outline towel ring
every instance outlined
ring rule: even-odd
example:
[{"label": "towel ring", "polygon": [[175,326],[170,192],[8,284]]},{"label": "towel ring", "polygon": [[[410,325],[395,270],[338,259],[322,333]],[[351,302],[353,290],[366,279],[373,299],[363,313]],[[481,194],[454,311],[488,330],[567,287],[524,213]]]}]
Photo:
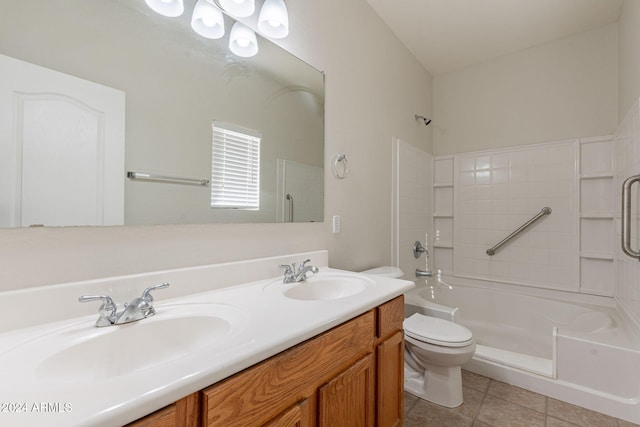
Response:
[{"label": "towel ring", "polygon": [[348,175],[349,169],[349,163],[347,159],[345,154],[341,153],[334,158],[332,165],[332,172],[334,176],[338,179],[344,179]]}]

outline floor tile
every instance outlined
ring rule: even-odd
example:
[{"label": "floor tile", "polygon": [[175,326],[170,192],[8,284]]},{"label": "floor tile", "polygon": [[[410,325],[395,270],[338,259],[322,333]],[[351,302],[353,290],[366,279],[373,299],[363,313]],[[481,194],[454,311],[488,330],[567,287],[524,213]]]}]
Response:
[{"label": "floor tile", "polygon": [[464,415],[456,408],[448,408],[422,400],[418,400],[409,412],[405,420],[404,427],[472,427],[473,419]]},{"label": "floor tile", "polygon": [[477,419],[494,427],[544,427],[545,423],[545,414],[487,394],[482,405]]},{"label": "floor tile", "polygon": [[405,418],[416,402],[417,402],[418,398],[407,392],[405,392],[404,395],[404,410]]},{"label": "floor tile", "polygon": [[616,419],[603,414],[574,405],[565,402],[550,398],[548,398],[547,410],[547,414],[552,417],[566,421],[582,427],[617,427],[618,425]]},{"label": "floor tile", "polygon": [[463,415],[471,418],[475,418],[478,414],[483,401],[485,395],[481,392],[467,387],[463,387],[463,404],[457,408],[454,408],[457,412]]},{"label": "floor tile", "polygon": [[471,371],[462,370],[462,380],[463,386],[476,390],[483,392],[486,392],[492,379],[470,372]]},{"label": "floor tile", "polygon": [[488,394],[495,396],[507,401],[518,404],[543,413],[546,411],[546,397],[540,394],[536,393],[498,381],[492,380],[488,390]]},{"label": "floor tile", "polygon": [[576,427],[576,425],[556,418],[550,417],[548,416],[546,420],[546,427]]},{"label": "floor tile", "polygon": [[538,394],[463,370],[463,389],[464,401],[462,405],[456,408],[448,408],[425,401],[405,391],[405,418],[404,427],[573,427],[640,427],[639,425],[624,421]]}]

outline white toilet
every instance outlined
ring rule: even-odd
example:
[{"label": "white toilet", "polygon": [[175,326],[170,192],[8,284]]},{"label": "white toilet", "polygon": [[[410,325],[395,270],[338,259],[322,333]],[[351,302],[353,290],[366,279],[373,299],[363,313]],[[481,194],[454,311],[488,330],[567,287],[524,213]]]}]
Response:
[{"label": "white toilet", "polygon": [[[463,403],[461,368],[463,364],[471,360],[475,351],[475,342],[471,331],[463,326],[446,320],[417,313],[404,320],[405,349],[404,390],[422,399],[447,407],[457,407]],[[374,269],[361,272],[367,274],[378,274],[388,277],[400,278],[404,273],[396,267],[379,267]]]},{"label": "white toilet", "polygon": [[447,407],[457,407],[463,403],[461,366],[473,357],[475,350],[475,343],[471,331],[463,326],[450,321],[416,313],[404,320],[405,340],[405,376],[404,387],[406,391],[425,400]]}]

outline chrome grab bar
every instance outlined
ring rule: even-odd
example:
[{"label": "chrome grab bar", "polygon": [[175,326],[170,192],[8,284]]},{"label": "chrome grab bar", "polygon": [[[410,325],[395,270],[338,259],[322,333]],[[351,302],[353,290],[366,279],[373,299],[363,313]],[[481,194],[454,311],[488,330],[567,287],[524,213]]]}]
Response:
[{"label": "chrome grab bar", "polygon": [[289,222],[293,222],[294,208],[294,203],[292,195],[288,193],[287,195],[286,193],[286,200],[290,201],[289,202]]},{"label": "chrome grab bar", "polygon": [[211,182],[207,179],[191,178],[159,175],[143,172],[127,171],[127,178],[131,179],[135,179],[151,181],[159,181],[186,184],[206,186]]},{"label": "chrome grab bar", "polygon": [[631,230],[630,226],[631,220],[631,186],[636,182],[640,181],[640,175],[628,177],[624,182],[622,188],[622,211],[621,215],[622,243],[622,249],[624,253],[633,258],[637,258],[640,262],[640,251],[634,251],[631,247]]},{"label": "chrome grab bar", "polygon": [[528,221],[524,224],[518,228],[504,239],[494,246],[486,251],[486,255],[492,256],[495,254],[496,250],[505,244],[510,240],[523,231],[542,217],[546,215],[550,215],[552,213],[552,209],[549,207],[544,207],[541,211]]}]

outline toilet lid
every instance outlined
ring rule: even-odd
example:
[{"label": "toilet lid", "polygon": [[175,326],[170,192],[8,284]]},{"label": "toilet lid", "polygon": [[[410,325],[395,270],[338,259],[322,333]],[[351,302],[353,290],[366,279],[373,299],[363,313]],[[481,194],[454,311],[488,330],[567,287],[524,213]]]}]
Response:
[{"label": "toilet lid", "polygon": [[469,344],[473,337],[472,332],[465,327],[456,323],[438,318],[416,313],[404,320],[403,324],[406,334],[410,337],[423,342],[439,345],[453,347],[460,347]]}]

